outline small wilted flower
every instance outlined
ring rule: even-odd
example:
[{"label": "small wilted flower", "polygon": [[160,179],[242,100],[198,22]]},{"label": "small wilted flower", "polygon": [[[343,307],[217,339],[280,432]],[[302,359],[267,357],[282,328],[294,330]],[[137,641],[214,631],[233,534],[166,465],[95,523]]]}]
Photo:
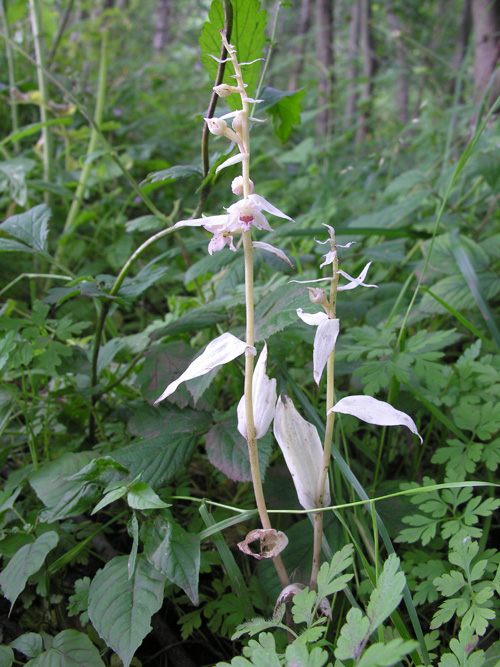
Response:
[{"label": "small wilted flower", "polygon": [[217,136],[224,136],[234,142],[240,145],[241,140],[239,136],[232,129],[228,127],[226,121],[221,118],[206,118],[204,119],[207,124],[209,131],[213,134]]},{"label": "small wilted flower", "polygon": [[[243,184],[243,177],[240,175],[233,179],[231,185],[231,189],[234,194],[238,196],[242,196],[244,191]],[[254,185],[253,181],[249,178],[249,184],[250,194],[254,194]]]},{"label": "small wilted flower", "polygon": [[241,89],[236,86],[231,86],[224,83],[213,87],[213,89],[216,93],[216,94],[222,98],[225,98],[234,93],[242,93]]}]

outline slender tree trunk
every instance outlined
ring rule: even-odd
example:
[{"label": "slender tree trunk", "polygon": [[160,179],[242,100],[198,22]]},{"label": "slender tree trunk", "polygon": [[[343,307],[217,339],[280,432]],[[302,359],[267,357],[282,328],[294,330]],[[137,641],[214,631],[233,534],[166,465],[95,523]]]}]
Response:
[{"label": "slender tree trunk", "polygon": [[500,31],[500,0],[472,0],[472,12],[474,32],[474,84],[476,101],[480,100],[495,69],[499,57]]},{"label": "slender tree trunk", "polygon": [[156,14],[156,25],[153,44],[155,51],[162,52],[166,47],[170,40],[170,27],[171,5],[170,0],[158,0]]},{"label": "slender tree trunk", "polygon": [[388,14],[388,18],[395,44],[396,54],[396,61],[398,68],[397,93],[397,99],[398,119],[402,124],[406,124],[408,120],[409,86],[408,80],[409,76],[408,67],[406,60],[403,44],[401,38],[401,24],[398,15],[391,10]]},{"label": "slender tree trunk", "polygon": [[363,75],[364,81],[360,99],[360,114],[358,120],[358,124],[355,141],[358,144],[365,140],[369,129],[369,121],[373,92],[373,77],[375,70],[375,53],[371,28],[371,9],[370,0],[360,0],[360,35],[361,49],[363,56]]},{"label": "slender tree trunk", "polygon": [[333,4],[334,0],[316,0],[316,27],[317,57],[319,69],[318,102],[319,112],[316,119],[316,134],[319,136],[326,136],[331,129],[333,113],[331,107],[334,77],[333,73],[334,63],[333,40]]},{"label": "slender tree trunk", "polygon": [[355,118],[356,105],[358,94],[358,86],[357,81],[359,70],[359,44],[361,0],[355,0],[351,7],[351,12],[349,26],[349,34],[347,54],[346,83],[347,94],[344,118],[344,128],[346,129],[354,124]]},{"label": "slender tree trunk", "polygon": [[307,39],[306,36],[310,26],[310,20],[311,0],[302,0],[301,5],[297,29],[297,36],[298,40],[296,45],[292,48],[292,56],[293,60],[288,85],[288,90],[293,91],[297,90],[302,72],[303,68],[306,43]]},{"label": "slender tree trunk", "polygon": [[472,28],[472,10],[471,6],[472,4],[471,0],[464,0],[461,23],[458,36],[455,52],[452,60],[452,64],[455,69],[459,71],[466,53]]}]

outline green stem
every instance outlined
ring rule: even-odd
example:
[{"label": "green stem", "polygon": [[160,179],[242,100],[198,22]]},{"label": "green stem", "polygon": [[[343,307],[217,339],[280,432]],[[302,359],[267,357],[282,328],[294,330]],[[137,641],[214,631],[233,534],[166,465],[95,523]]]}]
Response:
[{"label": "green stem", "polygon": [[[34,44],[37,69],[38,85],[41,98],[40,103],[40,115],[42,123],[46,123],[48,119],[49,97],[46,73],[45,54],[43,42],[42,27],[38,0],[29,0],[30,15],[31,21]],[[46,183],[51,183],[53,166],[52,161],[52,134],[49,126],[44,126],[41,131],[41,135],[43,144],[43,178]],[[47,204],[49,203],[50,193],[45,192],[45,200]]]},{"label": "green stem", "polygon": [[81,208],[83,199],[92,167],[92,163],[90,159],[91,154],[95,152],[98,140],[98,129],[102,123],[104,108],[106,88],[108,31],[104,29],[101,40],[100,61],[98,81],[98,92],[94,115],[94,123],[92,127],[86,155],[87,157],[80,174],[79,180],[71,206],[59,241],[59,245],[56,254],[56,259],[59,259],[70,236],[74,231],[76,227],[76,220]]},{"label": "green stem", "polygon": [[59,24],[50,52],[48,56],[48,62],[49,66],[51,66],[59,45],[60,41],[65,29],[69,19],[71,12],[73,8],[74,0],[68,0],[66,5]]},{"label": "green stem", "polygon": [[[12,50],[10,43],[10,38],[9,27],[4,5],[3,0],[0,0],[0,18],[2,23],[2,27],[6,37],[6,55],[8,71],[10,95],[10,104],[11,118],[12,132],[16,132],[19,127],[18,113],[16,100],[14,99],[13,92],[16,86],[15,72],[14,65],[14,60]],[[17,154],[20,148],[19,141],[14,141],[14,149]]]},{"label": "green stem", "polygon": [[[335,419],[335,412],[328,414],[334,404],[334,361],[335,349],[330,354],[327,363],[327,369],[326,426],[323,447],[322,465],[317,488],[318,505],[322,508],[325,487],[330,463]],[[313,557],[310,582],[310,588],[315,590],[317,583],[317,577],[321,561],[323,526],[323,512],[316,512],[314,518]],[[336,319],[336,307],[338,276],[338,259],[334,236],[331,238],[331,248],[335,253],[333,264],[333,279],[331,282],[328,318]]]}]

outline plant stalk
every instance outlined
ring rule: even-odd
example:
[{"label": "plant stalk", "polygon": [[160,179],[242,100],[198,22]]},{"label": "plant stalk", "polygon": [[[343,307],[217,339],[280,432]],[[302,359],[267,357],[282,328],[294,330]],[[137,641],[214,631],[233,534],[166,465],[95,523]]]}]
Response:
[{"label": "plant stalk", "polygon": [[[40,116],[42,124],[48,121],[49,98],[45,58],[40,10],[38,0],[29,0],[30,17],[31,21],[37,69],[38,84],[40,95]],[[52,147],[52,134],[49,126],[44,126],[41,131],[41,138],[43,145],[42,153],[43,157],[43,178],[46,183],[50,183],[52,179],[53,166],[52,157],[53,152]],[[50,192],[45,192],[44,197],[45,203],[49,204],[50,198]]]},{"label": "plant stalk", "polygon": [[[6,55],[8,71],[10,96],[10,106],[12,133],[18,131],[19,125],[17,104],[12,92],[16,86],[14,59],[10,41],[9,26],[3,0],[0,0],[0,19],[2,23],[2,27],[6,37]],[[19,141],[13,141],[15,153],[18,153],[20,148]]]},{"label": "plant stalk", "polygon": [[[323,454],[321,471],[319,476],[317,494],[319,507],[323,507],[324,490],[330,464],[335,416],[334,412],[328,414],[334,403],[334,362],[335,350],[333,350],[328,358],[327,367],[326,427],[323,446]],[[314,517],[313,557],[309,589],[314,590],[317,585],[317,577],[321,561],[324,512],[315,512]],[[333,264],[333,279],[331,283],[328,316],[331,320],[336,318],[336,307],[338,276],[338,258],[334,235],[331,241],[331,248],[335,253]]]}]

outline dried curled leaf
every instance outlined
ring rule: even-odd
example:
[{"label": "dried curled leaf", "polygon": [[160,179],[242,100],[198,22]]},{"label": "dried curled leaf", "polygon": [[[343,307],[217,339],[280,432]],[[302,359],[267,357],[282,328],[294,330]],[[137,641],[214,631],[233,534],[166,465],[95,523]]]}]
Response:
[{"label": "dried curled leaf", "polygon": [[[255,529],[248,533],[244,541],[238,543],[238,547],[242,552],[254,557],[259,560],[263,558],[274,558],[288,545],[288,539],[285,534],[274,529]],[[251,550],[250,544],[257,541],[260,541],[260,549],[258,554]]]}]

